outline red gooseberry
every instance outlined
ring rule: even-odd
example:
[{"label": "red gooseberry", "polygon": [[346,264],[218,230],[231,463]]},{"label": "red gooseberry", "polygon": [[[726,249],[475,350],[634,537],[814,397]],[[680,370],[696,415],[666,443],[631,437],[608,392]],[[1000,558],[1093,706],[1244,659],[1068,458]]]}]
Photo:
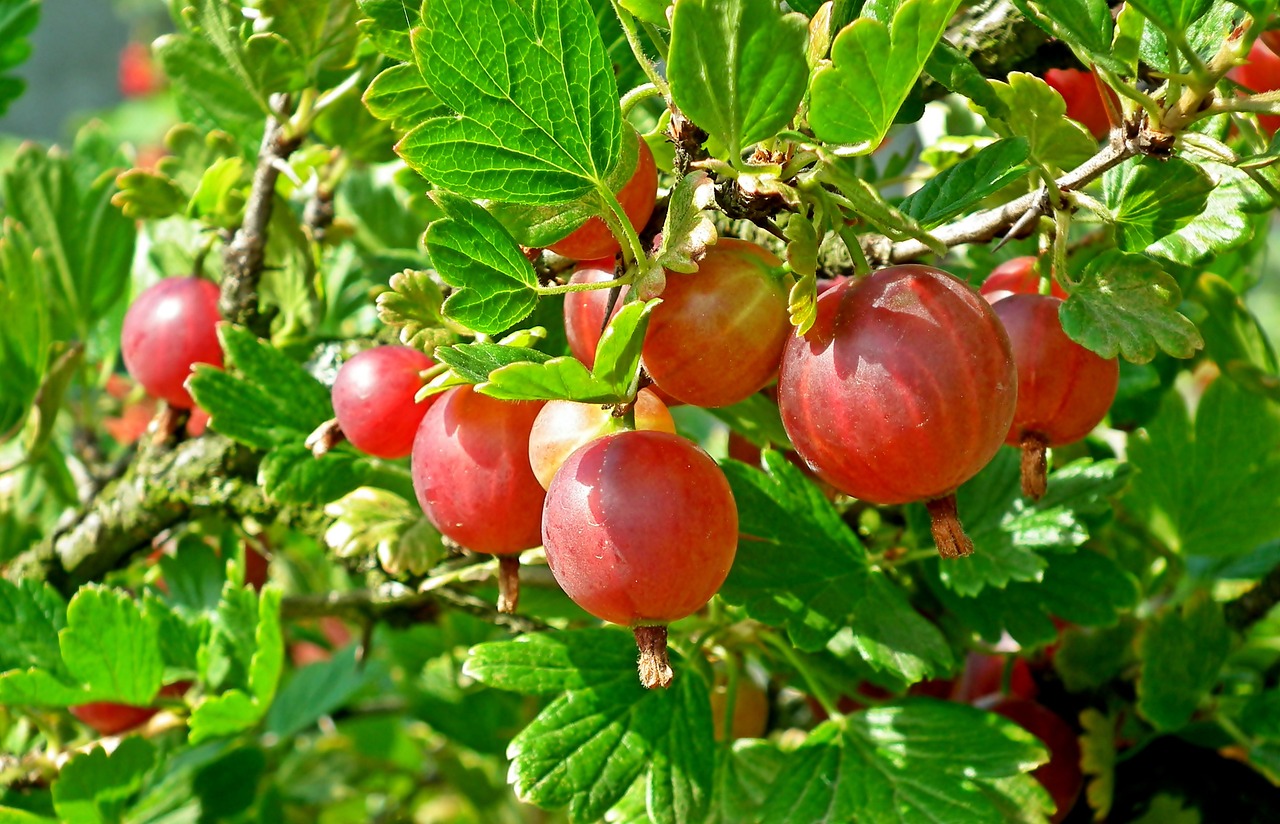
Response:
[{"label": "red gooseberry", "polygon": [[[1082,124],[1097,139],[1101,139],[1109,133],[1111,126],[1109,114],[1094,74],[1089,71],[1074,69],[1051,69],[1046,71],[1043,79],[1062,96],[1066,104],[1066,116]],[[1108,94],[1115,100],[1114,94],[1108,90]]]},{"label": "red gooseberry", "polygon": [[1082,438],[1101,422],[1115,397],[1118,386],[1119,369],[1117,359],[1105,359],[1071,340],[1063,330],[1059,318],[1060,298],[1039,295],[1012,295],[992,305],[1008,333],[1017,369],[1018,390],[1016,410],[1005,441],[1022,449],[1022,483],[1024,494],[1031,499],[1039,499],[1046,491],[1046,448],[1074,442]]},{"label": "red gooseberry", "polygon": [[418,404],[414,397],[423,384],[420,373],[434,365],[434,361],[420,351],[402,346],[380,346],[357,353],[342,365],[333,384],[331,396],[338,424],[347,440],[360,450],[372,456],[392,459],[405,457],[411,453],[418,426],[435,398],[431,396]]},{"label": "red gooseberry", "polygon": [[[979,293],[991,304],[1013,294],[1039,294],[1040,277],[1035,271],[1036,258],[1032,256],[1023,256],[1008,260],[995,267],[979,288]],[[1052,279],[1050,294],[1065,301],[1067,294],[1056,281]]]},{"label": "red gooseberry", "polygon": [[626,431],[601,437],[575,451],[557,472],[548,492],[543,512],[542,537],[552,574],[568,596],[584,609],[602,620],[633,628],[640,651],[640,678],[645,687],[668,686],[672,677],[666,654],[666,625],[701,609],[725,580],[737,551],[738,517],[730,486],[716,463],[694,443],[671,433],[652,431]]},{"label": "red gooseberry", "polygon": [[[638,144],[638,156],[635,170],[629,180],[617,194],[617,198],[633,228],[639,231],[648,221],[655,207],[657,187],[657,172],[654,157],[646,142],[632,133]],[[621,246],[601,217],[592,217],[564,238],[548,245],[549,250],[575,260],[592,260],[617,254]]]},{"label": "red gooseberry", "polygon": [[[1244,87],[1256,93],[1262,93],[1280,89],[1280,56],[1261,39],[1253,44],[1246,63],[1233,69],[1228,76]],[[1280,128],[1280,115],[1259,114],[1257,119],[1263,131],[1269,136],[1273,136]]]},{"label": "red gooseberry", "polygon": [[529,458],[529,435],[543,402],[499,400],[476,392],[472,386],[460,386],[442,393],[422,419],[413,446],[411,462],[412,478],[416,496],[429,521],[446,537],[475,552],[507,556],[500,559],[500,610],[513,613],[518,597],[518,552],[539,545],[544,491],[531,469]]},{"label": "red gooseberry", "polygon": [[930,512],[934,539],[943,558],[971,554],[972,546],[957,518],[954,491],[992,459],[1004,440],[1016,405],[1017,377],[1007,335],[990,306],[967,285],[943,271],[923,265],[893,266],[831,288],[818,299],[816,321],[807,335],[791,337],[781,367],[779,398],[783,423],[798,453],[824,480],[849,495],[880,505],[925,501]]},{"label": "red gooseberry", "polygon": [[1007,698],[991,707],[992,711],[1009,719],[1041,740],[1049,751],[1050,760],[1033,771],[1032,775],[1049,793],[1057,806],[1051,821],[1056,824],[1064,820],[1073,808],[1083,785],[1079,740],[1070,725],[1055,713],[1037,702],[1019,698]]},{"label": "red gooseberry", "polygon": [[195,363],[206,363],[222,367],[223,356],[216,329],[220,316],[218,308],[219,290],[215,284],[205,279],[193,277],[166,278],[142,292],[129,308],[124,318],[122,336],[122,355],[128,373],[151,394],[165,400],[174,408],[191,409],[195,403],[184,385]]},{"label": "red gooseberry", "polygon": [[[152,706],[142,707],[114,702],[91,702],[73,706],[68,708],[72,715],[102,735],[117,735],[141,726],[157,714],[159,708]],[[158,698],[181,698],[192,685],[192,681],[179,681],[162,687],[158,694]]]},{"label": "red gooseberry", "polygon": [[[548,489],[556,472],[573,451],[598,437],[627,428],[624,418],[614,415],[612,407],[564,400],[553,400],[546,403],[535,420],[529,439],[529,454],[531,466],[540,484]],[[642,430],[651,430],[675,433],[675,423],[665,404],[649,388],[639,390],[634,405],[634,428]]]}]

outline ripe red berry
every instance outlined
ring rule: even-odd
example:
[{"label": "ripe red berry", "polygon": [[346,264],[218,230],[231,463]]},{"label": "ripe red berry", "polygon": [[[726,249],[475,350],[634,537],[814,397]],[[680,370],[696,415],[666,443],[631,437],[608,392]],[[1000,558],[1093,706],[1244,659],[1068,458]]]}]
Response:
[{"label": "ripe red berry", "polygon": [[1055,713],[1035,701],[1017,698],[1009,698],[994,705],[991,710],[1014,722],[1041,740],[1049,751],[1050,760],[1033,771],[1032,776],[1044,786],[1055,802],[1056,810],[1051,820],[1055,824],[1064,820],[1071,811],[1083,786],[1079,741],[1072,727]]},{"label": "ripe red berry", "polygon": [[[1233,69],[1228,76],[1235,81],[1253,92],[1262,93],[1280,89],[1280,56],[1265,44],[1263,40],[1258,40],[1253,45],[1246,63]],[[1258,115],[1259,125],[1268,136],[1273,136],[1280,128],[1280,115],[1264,115]]]},{"label": "ripe red berry", "polygon": [[[142,726],[160,711],[155,707],[141,707],[113,702],[90,702],[85,704],[72,706],[68,708],[72,715],[102,735],[117,735]],[[192,685],[192,681],[179,681],[163,686],[157,695],[162,698],[181,698]]]},{"label": "ripe red berry", "polygon": [[791,329],[788,317],[788,287],[771,273],[782,261],[764,248],[742,240],[723,238],[708,249],[695,274],[668,273],[661,303],[653,311],[643,349],[643,363],[658,388],[682,402],[705,407],[718,407],[740,402],[762,388],[774,378]]},{"label": "ripe red berry", "polygon": [[344,436],[356,447],[367,454],[390,459],[406,457],[411,453],[416,432],[435,396],[415,404],[415,394],[424,385],[419,373],[435,365],[431,358],[419,351],[404,346],[381,346],[360,352],[343,364],[332,387],[332,400],[337,420]]},{"label": "ripe red berry", "polygon": [[944,558],[968,554],[973,550],[956,517],[954,491],[975,474],[995,455],[1006,436],[1016,403],[1017,379],[1008,337],[990,306],[965,284],[941,270],[921,265],[895,266],[836,286],[818,298],[816,320],[808,335],[791,337],[781,367],[779,398],[783,423],[801,457],[825,480],[847,494],[880,505],[926,500],[932,517],[934,538]]},{"label": "ripe red berry", "polygon": [[[518,559],[513,554],[540,544],[542,508],[545,493],[529,465],[529,435],[542,403],[503,401],[479,394],[470,386],[461,386],[442,393],[423,418],[413,445],[411,464],[415,494],[429,520],[443,535],[476,552],[512,556],[504,560],[500,587],[511,588]],[[514,611],[517,594],[509,588],[500,596],[499,610]]]},{"label": "ripe red berry", "polygon": [[[553,400],[546,403],[535,420],[529,439],[529,456],[532,469],[543,487],[548,489],[558,469],[575,450],[601,436],[625,429],[624,419],[614,415],[611,407],[563,400]],[[634,406],[634,424],[637,429],[675,433],[675,423],[666,406],[649,388],[639,390]]]},{"label": "ripe red berry", "polygon": [[1040,295],[1015,295],[996,302],[993,307],[1009,335],[1018,375],[1017,408],[1005,441],[1023,448],[1023,493],[1034,500],[1045,493],[1045,448],[1074,442],[1082,438],[1102,421],[1116,395],[1119,371],[1117,359],[1105,359],[1071,340],[1063,330],[1059,318],[1060,298]]},{"label": "ripe red berry", "polygon": [[671,673],[665,659],[665,625],[696,612],[715,594],[727,575],[736,553],[738,529],[737,511],[728,482],[714,461],[693,443],[668,432],[630,431],[604,436],[575,451],[555,475],[544,505],[542,536],[549,564],[558,583],[575,602],[598,618],[635,629],[641,649],[641,680],[647,687],[668,685]]},{"label": "ripe red berry", "polygon": [[[998,265],[980,286],[979,292],[990,304],[1014,294],[1038,294],[1040,279],[1034,269],[1036,258],[1032,256],[1025,256],[1012,259]],[[1055,280],[1051,280],[1051,295],[1064,300],[1069,296]]]},{"label": "ripe red berry", "polygon": [[[571,353],[588,368],[594,367],[595,354],[605,323],[606,312],[609,306],[609,288],[566,294],[563,309],[566,335]],[[573,284],[606,282],[615,278],[615,257],[581,262],[575,269],[569,282]],[[627,295],[627,287],[623,287],[614,303],[613,315],[620,309]]]},{"label": "ripe red berry", "polygon": [[1075,69],[1051,69],[1045,72],[1044,81],[1062,95],[1066,104],[1066,116],[1085,126],[1096,139],[1101,139],[1109,133],[1111,125],[1106,105],[1092,72]]},{"label": "ripe red berry", "polygon": [[143,292],[129,308],[124,319],[122,335],[122,355],[129,374],[151,394],[163,399],[176,408],[190,409],[195,403],[184,385],[195,363],[207,363],[222,367],[223,355],[216,331],[220,316],[218,308],[219,290],[215,283],[196,277],[165,278]]},{"label": "ripe red berry", "polygon": [[[633,228],[640,231],[648,221],[655,206],[657,186],[657,172],[653,154],[644,140],[638,138],[638,157],[636,167],[630,179],[617,194],[617,198]],[[563,239],[551,244],[547,248],[566,257],[576,260],[592,260],[617,254],[621,247],[602,218],[592,217]]]}]

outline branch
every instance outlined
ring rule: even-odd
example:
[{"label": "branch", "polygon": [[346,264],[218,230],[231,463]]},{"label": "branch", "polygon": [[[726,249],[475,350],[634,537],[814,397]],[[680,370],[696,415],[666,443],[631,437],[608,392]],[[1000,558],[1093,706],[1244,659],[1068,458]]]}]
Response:
[{"label": "branch", "polygon": [[[223,251],[223,278],[221,288],[220,310],[225,319],[244,325],[260,336],[267,336],[269,319],[261,314],[258,299],[258,286],[264,267],[268,228],[274,205],[276,183],[284,163],[302,141],[302,136],[293,134],[275,116],[268,117],[243,222]],[[271,97],[272,110],[283,111],[288,105],[288,95],[277,94]]]},{"label": "branch", "polygon": [[204,515],[224,512],[275,516],[275,510],[264,499],[256,483],[258,454],[219,435],[211,433],[170,447],[143,449],[121,477],[108,483],[73,521],[52,534],[49,538],[12,560],[3,571],[9,580],[23,579],[47,580],[65,594],[123,564],[133,552],[148,547],[157,534],[180,523]]},{"label": "branch", "polygon": [[1280,602],[1280,565],[1271,569],[1255,586],[1224,605],[1225,618],[1228,625],[1238,631],[1242,631],[1266,616],[1274,606]]}]

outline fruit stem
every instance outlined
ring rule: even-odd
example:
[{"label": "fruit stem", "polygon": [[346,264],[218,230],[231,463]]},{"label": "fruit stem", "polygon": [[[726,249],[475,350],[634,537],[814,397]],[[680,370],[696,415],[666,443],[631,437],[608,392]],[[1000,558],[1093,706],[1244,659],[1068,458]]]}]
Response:
[{"label": "fruit stem", "polygon": [[956,558],[970,555],[973,551],[973,544],[964,531],[958,516],[956,499],[954,493],[938,498],[929,500],[926,504],[931,520],[931,532],[940,555],[944,558]]},{"label": "fruit stem", "polygon": [[1021,483],[1024,496],[1034,501],[1038,500],[1045,494],[1047,487],[1047,460],[1046,456],[1048,445],[1045,436],[1035,433],[1026,433],[1021,442]]},{"label": "fruit stem", "polygon": [[649,690],[657,687],[668,688],[674,676],[669,663],[667,648],[667,638],[668,634],[666,626],[638,626],[633,631],[639,651],[638,671],[641,684]]},{"label": "fruit stem", "polygon": [[517,607],[520,593],[519,574],[519,555],[505,555],[499,557],[498,578],[499,594],[497,608],[500,613],[509,614],[515,614]]}]

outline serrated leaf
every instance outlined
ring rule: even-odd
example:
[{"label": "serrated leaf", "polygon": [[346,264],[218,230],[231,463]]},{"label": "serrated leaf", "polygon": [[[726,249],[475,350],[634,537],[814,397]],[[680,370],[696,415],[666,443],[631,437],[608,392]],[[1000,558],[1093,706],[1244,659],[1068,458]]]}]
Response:
[{"label": "serrated leaf", "polygon": [[857,176],[856,159],[839,157],[822,152],[823,169],[821,174],[826,181],[837,187],[848,200],[857,214],[881,232],[894,240],[916,239],[938,254],[945,254],[947,248],[931,235],[912,218],[887,202],[877,189]]},{"label": "serrated leaf", "polygon": [[688,174],[676,184],[668,200],[668,209],[664,224],[661,246],[656,256],[656,265],[671,271],[688,274],[697,272],[698,264],[707,247],[715,243],[718,237],[714,224],[705,211],[715,203],[714,183],[706,172],[696,171]]},{"label": "serrated leaf", "polygon": [[1155,357],[1158,349],[1178,358],[1188,358],[1203,346],[1203,340],[1194,325],[1176,310],[1181,298],[1177,283],[1154,261],[1142,255],[1129,255],[1113,250],[1101,254],[1089,264],[1081,283],[1073,289],[1069,298],[1059,309],[1059,316],[1064,330],[1070,338],[1105,358],[1120,356],[1134,363],[1147,363]]},{"label": "serrated leaf", "polygon": [[1203,273],[1196,281],[1190,298],[1207,308],[1207,315],[1200,320],[1199,327],[1205,339],[1207,353],[1222,369],[1224,373],[1248,390],[1280,401],[1280,365],[1260,323],[1226,280],[1212,273]]},{"label": "serrated leaf", "polygon": [[166,591],[163,596],[169,604],[193,612],[213,611],[217,608],[226,580],[226,564],[208,544],[198,538],[188,538],[179,541],[177,551],[171,555],[163,554],[158,561],[163,577]]},{"label": "serrated leaf", "polygon": [[18,432],[22,423],[28,417],[50,363],[54,323],[47,294],[53,275],[45,255],[36,251],[35,240],[24,226],[6,217],[0,225],[0,314],[10,320],[0,326],[0,368],[5,376],[4,391],[0,393],[0,443]]},{"label": "serrated leaf", "polygon": [[899,204],[899,209],[926,229],[932,229],[970,208],[1023,175],[1028,170],[1029,144],[1027,138],[1017,137],[997,141],[983,148],[974,156],[944,170]]},{"label": "serrated leaf", "polygon": [[792,119],[804,94],[808,73],[805,51],[808,23],[801,14],[784,14],[772,0],[680,0],[675,4],[668,68],[672,97],[683,113],[725,147],[728,157],[736,162],[745,148],[775,135]]},{"label": "serrated leaf", "polygon": [[266,587],[257,603],[257,621],[253,639],[253,653],[248,667],[247,691],[236,688],[206,699],[196,706],[189,721],[191,743],[196,744],[209,739],[235,734],[256,726],[268,710],[275,695],[283,665],[284,647],[280,624],[280,591],[272,587]]},{"label": "serrated leaf", "polygon": [[529,204],[566,202],[598,189],[619,160],[622,130],[616,85],[594,16],[584,0],[566,0],[529,7],[506,0],[433,0],[422,7],[422,25],[410,33],[416,62],[429,88],[456,115],[429,119],[410,132],[396,147],[402,157],[432,183],[466,196]]},{"label": "serrated leaf", "polygon": [[1176,551],[1188,555],[1239,556],[1280,535],[1280,523],[1271,515],[1280,504],[1280,412],[1275,404],[1243,390],[1231,382],[1218,379],[1209,386],[1197,406],[1193,422],[1183,398],[1175,392],[1167,394],[1157,416],[1146,425],[1145,432],[1130,438],[1129,457],[1138,473],[1124,503],[1154,535]]},{"label": "serrated leaf", "polygon": [[0,14],[0,74],[0,107],[0,117],[5,114],[11,102],[23,93],[26,83],[20,78],[11,76],[6,73],[27,60],[32,50],[27,38],[34,30],[39,20],[40,4],[35,0],[17,0],[7,4]]},{"label": "serrated leaf", "polygon": [[870,151],[879,145],[909,94],[957,7],[957,0],[908,0],[892,5],[893,15],[891,22],[863,17],[843,29],[835,39],[831,52],[832,64],[816,70],[810,84],[810,124],[819,138],[827,142],[861,145]]},{"label": "serrated leaf", "polygon": [[1134,0],[1133,5],[1158,27],[1166,31],[1183,31],[1192,23],[1204,17],[1214,4],[1214,0]]},{"label": "serrated leaf", "polygon": [[277,445],[264,457],[259,469],[259,480],[265,493],[269,498],[284,504],[321,505],[337,499],[361,486],[372,483],[379,471],[368,458],[345,451],[333,450],[318,458],[301,442]]},{"label": "serrated leaf", "polygon": [[357,645],[352,643],[327,660],[303,667],[292,676],[280,691],[265,719],[265,732],[287,739],[301,732],[321,718],[344,706],[354,694],[368,684],[375,676],[372,670],[360,666],[357,662]]},{"label": "serrated leaf", "polygon": [[1107,172],[1103,178],[1103,195],[1105,204],[1113,213],[1118,248],[1126,252],[1138,252],[1186,226],[1193,217],[1201,213],[1214,186],[1213,180],[1196,164],[1176,157],[1161,161],[1145,158],[1134,158]]},{"label": "serrated leaf", "polygon": [[622,307],[610,320],[603,332],[597,346],[592,374],[594,378],[608,386],[622,399],[629,396],[638,378],[641,352],[652,311],[662,302],[658,299],[645,302],[633,301]]},{"label": "serrated leaf", "polygon": [[293,58],[304,77],[315,77],[320,71],[339,69],[350,66],[359,34],[354,25],[359,15],[356,5],[347,0],[257,0],[256,5],[262,15],[254,31],[260,34],[264,29],[278,35],[287,43]]},{"label": "serrated leaf", "polygon": [[377,299],[378,316],[381,322],[393,328],[399,328],[399,339],[405,345],[428,352],[439,346],[447,345],[454,338],[454,334],[447,326],[441,310],[444,297],[439,287],[426,271],[406,270],[392,276],[389,282],[390,290],[380,294]]},{"label": "serrated leaf", "polygon": [[964,596],[974,597],[987,586],[1003,588],[1011,581],[1040,581],[1049,562],[1040,554],[1046,551],[1071,551],[1089,538],[1088,526],[1077,516],[1077,511],[1094,512],[1127,483],[1129,466],[1113,460],[1095,462],[1082,459],[1051,474],[1048,494],[1037,502],[1026,502],[1020,491],[1020,453],[1012,447],[1002,447],[986,468],[962,487],[956,497],[967,531],[976,548],[972,555],[950,561],[941,567],[942,581]]},{"label": "serrated leaf", "polygon": [[[1009,805],[1008,791],[995,782],[1023,774],[1046,760],[1045,750],[1031,734],[999,716],[955,703],[919,699],[864,711],[819,725],[799,748],[789,754],[764,811],[769,822],[853,821],[898,822],[933,821],[1003,821],[1000,800]],[[1019,779],[1023,789],[1034,787],[1034,780],[1027,776]]]},{"label": "serrated leaf", "polygon": [[1272,198],[1245,172],[1224,164],[1202,161],[1198,166],[1211,180],[1213,185],[1203,209],[1175,232],[1159,238],[1147,248],[1147,252],[1185,266],[1205,266],[1215,257],[1246,244],[1254,237],[1258,224],[1250,216],[1273,208]]},{"label": "serrated leaf", "polygon": [[1146,624],[1138,641],[1140,669],[1137,685],[1137,710],[1158,729],[1168,731],[1179,729],[1189,722],[1200,701],[1216,683],[1231,646],[1231,633],[1226,624],[1221,607],[1202,592],[1181,605],[1167,607]]},{"label": "serrated leaf", "polygon": [[448,366],[463,382],[477,384],[485,382],[491,373],[506,366],[525,362],[544,363],[552,358],[547,354],[531,348],[482,342],[437,348],[435,358]]},{"label": "serrated leaf", "polygon": [[187,384],[200,406],[210,413],[212,428],[244,444],[262,449],[299,443],[312,431],[332,415],[329,391],[288,356],[242,327],[222,322],[218,331],[228,366],[234,366],[237,374],[198,364]]},{"label": "serrated leaf", "polygon": [[869,566],[864,548],[819,490],[782,456],[770,450],[763,457],[767,473],[730,460],[723,467],[738,505],[740,538],[736,560],[720,593],[727,602],[744,607],[750,616],[767,624],[786,627],[794,645],[809,651],[823,648],[845,626],[859,627],[854,649],[874,668],[889,671],[910,682],[950,667],[952,651],[936,627],[913,610],[903,591]]},{"label": "serrated leaf", "polygon": [[96,747],[71,759],[62,768],[52,786],[53,805],[60,821],[70,824],[110,824],[121,820],[130,800],[140,790],[147,775],[157,763],[156,747],[144,738],[131,736],[122,741],[110,755],[102,747]]},{"label": "serrated leaf", "polygon": [[519,798],[550,808],[567,807],[574,822],[596,822],[625,795],[635,781],[648,773],[650,804],[663,821],[701,822],[711,792],[714,745],[707,687],[697,672],[673,657],[677,680],[670,689],[645,690],[636,679],[634,643],[628,634],[607,628],[522,636],[518,641],[486,643],[472,649],[464,671],[475,679],[501,689],[537,695],[566,692],[551,702],[511,743],[507,756],[513,760],[511,775]]},{"label": "serrated leaf", "polygon": [[234,230],[241,222],[245,199],[244,188],[248,182],[249,168],[242,157],[225,157],[216,161],[205,170],[190,200],[188,216],[201,218],[208,224]]},{"label": "serrated leaf", "polygon": [[1125,71],[1125,64],[1111,54],[1113,22],[1111,10],[1105,0],[1014,0],[1014,4],[1025,15],[1051,35],[1071,44],[1080,46],[1094,62],[1116,71]]},{"label": "serrated leaf", "polygon": [[1024,137],[1028,139],[1030,157],[1049,168],[1058,169],[1072,168],[1092,156],[1097,149],[1097,143],[1084,126],[1066,118],[1066,105],[1061,95],[1039,77],[1021,72],[1010,72],[1007,82],[992,80],[991,85],[1006,106],[1007,114],[1004,119],[978,108],[994,131],[1003,137]]},{"label": "serrated leaf", "polygon": [[1068,554],[1057,553],[1046,556],[1048,565],[1040,582],[1012,582],[1002,589],[988,588],[975,598],[960,596],[939,582],[931,588],[946,607],[988,643],[997,643],[1007,631],[1021,646],[1034,646],[1051,642],[1057,637],[1058,631],[1050,616],[1085,626],[1103,626],[1113,624],[1121,612],[1132,607],[1139,597],[1138,583],[1114,561],[1087,548]]},{"label": "serrated leaf", "polygon": [[59,633],[66,625],[67,604],[53,587],[46,583],[29,580],[14,582],[0,579],[0,671],[32,667],[60,674],[65,673],[59,643]]},{"label": "serrated leaf", "polygon": [[356,0],[363,18],[357,22],[357,29],[370,39],[379,52],[396,60],[413,62],[413,54],[410,39],[410,30],[418,18],[417,12],[421,4],[415,0],[411,3],[406,0]]},{"label": "serrated leaf", "polygon": [[[196,34],[165,34],[155,41],[152,50],[160,67],[174,89],[174,97],[185,119],[205,130],[217,128],[248,141],[256,130],[260,135],[267,112],[265,99],[239,57],[229,60],[214,42]],[[223,28],[220,43],[235,51],[235,46]],[[214,0],[203,0],[202,7],[224,6]]]},{"label": "serrated leaf", "polygon": [[112,196],[111,203],[122,211],[125,216],[134,219],[158,219],[181,213],[187,205],[187,196],[172,180],[160,173],[143,169],[133,169],[116,177],[116,184],[120,191]]},{"label": "serrated leaf", "polygon": [[541,363],[523,362],[501,367],[491,372],[485,382],[477,385],[477,391],[502,400],[531,400],[564,399],[595,403],[609,403],[618,400],[612,386],[596,378],[586,366],[572,356],[561,356]]},{"label": "serrated leaf", "polygon": [[1079,719],[1083,732],[1080,737],[1081,769],[1089,778],[1086,788],[1086,794],[1089,805],[1095,812],[1096,820],[1106,820],[1114,798],[1115,784],[1116,743],[1116,722],[1095,709],[1087,708],[1080,713]]},{"label": "serrated leaf", "polygon": [[427,86],[416,66],[412,64],[401,64],[384,70],[371,81],[362,98],[365,105],[376,118],[388,122],[398,131],[407,131],[422,120],[441,114],[442,106]]},{"label": "serrated leaf", "polygon": [[445,214],[443,219],[433,222],[427,230],[426,245],[433,262],[442,279],[455,290],[442,305],[445,314],[477,332],[493,334],[503,331],[529,315],[537,303],[537,278],[532,265],[500,222],[475,203],[443,192],[434,192],[432,197]]}]

